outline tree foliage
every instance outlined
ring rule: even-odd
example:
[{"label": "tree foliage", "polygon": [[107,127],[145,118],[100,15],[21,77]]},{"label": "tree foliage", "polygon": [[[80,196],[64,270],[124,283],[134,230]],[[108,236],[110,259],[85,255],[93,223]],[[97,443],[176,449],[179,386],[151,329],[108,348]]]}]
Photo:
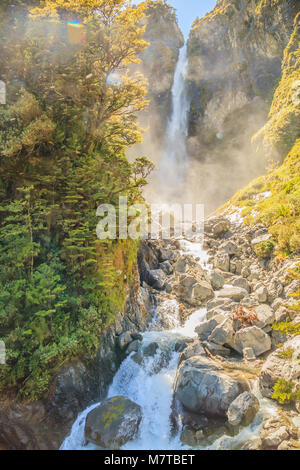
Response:
[{"label": "tree foliage", "polygon": [[[104,243],[96,238],[96,208],[102,203],[118,204],[118,195],[126,195],[130,202],[141,201],[141,190],[153,165],[144,156],[129,164],[125,154],[126,148],[142,140],[142,132],[137,123],[136,114],[147,106],[147,84],[141,75],[130,74],[130,64],[135,63],[138,55],[148,44],[143,40],[144,28],[139,25],[144,14],[144,6],[131,7],[131,2],[123,0],[48,0],[41,2],[26,2],[32,9],[25,15],[24,4],[2,20],[1,39],[6,41],[0,53],[1,77],[7,88],[7,104],[0,107],[0,330],[6,344],[7,364],[0,369],[0,391],[16,390],[23,396],[33,399],[45,393],[54,372],[65,361],[80,354],[95,354],[101,331],[123,307],[136,258],[137,242],[116,240]],[[118,76],[117,84],[110,80],[114,73]]]}]

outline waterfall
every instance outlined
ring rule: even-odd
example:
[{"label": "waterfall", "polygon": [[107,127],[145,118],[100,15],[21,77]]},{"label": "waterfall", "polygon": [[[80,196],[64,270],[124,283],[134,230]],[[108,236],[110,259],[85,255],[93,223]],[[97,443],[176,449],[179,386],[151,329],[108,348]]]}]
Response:
[{"label": "waterfall", "polygon": [[188,66],[187,45],[185,44],[180,50],[172,88],[172,113],[167,128],[165,149],[165,153],[160,166],[160,179],[164,186],[174,195],[178,194],[184,181],[184,178],[187,166],[187,157],[186,140],[188,132],[188,113],[190,105],[187,92],[186,81]]}]

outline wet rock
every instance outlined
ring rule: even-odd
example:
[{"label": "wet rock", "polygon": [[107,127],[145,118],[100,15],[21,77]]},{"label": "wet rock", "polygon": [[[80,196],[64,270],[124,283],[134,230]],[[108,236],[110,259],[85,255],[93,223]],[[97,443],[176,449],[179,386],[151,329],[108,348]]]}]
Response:
[{"label": "wet rock", "polygon": [[214,290],[220,290],[224,286],[225,282],[224,276],[223,276],[221,271],[219,270],[213,270],[209,275],[209,279]]},{"label": "wet rock", "polygon": [[92,410],[87,416],[85,426],[85,437],[87,441],[104,448],[113,450],[120,449],[123,445],[132,440],[136,437],[142,417],[142,411],[141,407],[127,398],[122,396],[117,396],[104,401],[103,403]]},{"label": "wet rock", "polygon": [[159,346],[157,342],[153,342],[148,344],[143,348],[143,355],[146,357],[151,357],[155,356],[156,353],[159,348]]},{"label": "wet rock", "polygon": [[194,431],[188,428],[187,428],[183,430],[180,437],[180,440],[183,445],[188,445],[186,446],[194,447],[197,445],[197,441],[196,436]]},{"label": "wet rock", "polygon": [[259,409],[259,401],[256,396],[249,392],[245,392],[240,395],[231,403],[227,412],[228,421],[230,425],[235,426],[248,426],[252,422],[256,415]]},{"label": "wet rock", "polygon": [[197,340],[187,346],[183,351],[180,356],[180,358],[179,362],[181,363],[186,360],[190,358],[195,356],[199,356],[206,355],[205,351],[201,343]]},{"label": "wet rock", "polygon": [[177,352],[181,352],[188,348],[191,344],[192,343],[194,342],[192,338],[187,338],[189,337],[185,338],[184,338],[176,340],[174,347],[175,351]]},{"label": "wet rock", "polygon": [[154,270],[150,270],[149,272],[148,279],[147,283],[152,287],[157,290],[163,290],[165,284],[166,276],[166,275],[162,269],[158,269]]},{"label": "wet rock", "polygon": [[169,261],[166,261],[162,263],[161,262],[159,266],[162,271],[167,275],[171,275],[173,274],[173,270],[172,266]]},{"label": "wet rock", "polygon": [[192,412],[201,413],[207,416],[226,417],[227,410],[234,399],[244,391],[244,385],[239,381],[231,377],[224,372],[221,367],[211,360],[204,357],[194,357],[182,363],[178,370],[175,382],[175,396],[186,409]]},{"label": "wet rock", "polygon": [[[261,370],[259,377],[259,382],[260,390],[263,396],[270,398],[273,393],[273,388],[278,379],[283,379],[288,382],[292,382],[299,385],[300,375],[300,366],[299,361],[293,359],[285,356],[284,354],[280,354],[280,350],[277,350],[268,357]],[[294,351],[295,357],[299,354],[300,348],[300,336],[297,336],[292,339],[288,340],[281,349],[283,351]]]},{"label": "wet rock", "polygon": [[271,340],[269,336],[262,330],[255,326],[251,326],[253,327],[243,328],[236,332],[232,345],[235,350],[241,354],[243,353],[244,348],[252,348],[256,356],[259,356],[267,351],[271,350]]},{"label": "wet rock", "polygon": [[126,354],[128,355],[132,353],[133,352],[137,352],[139,349],[141,345],[141,341],[137,340],[136,340],[129,344],[129,345],[126,350]]},{"label": "wet rock", "polygon": [[127,331],[123,333],[118,337],[118,344],[121,350],[124,351],[127,347],[133,340],[131,331]]},{"label": "wet rock", "polygon": [[218,296],[220,298],[228,298],[237,302],[241,301],[248,293],[245,289],[238,287],[226,287],[219,291]]}]

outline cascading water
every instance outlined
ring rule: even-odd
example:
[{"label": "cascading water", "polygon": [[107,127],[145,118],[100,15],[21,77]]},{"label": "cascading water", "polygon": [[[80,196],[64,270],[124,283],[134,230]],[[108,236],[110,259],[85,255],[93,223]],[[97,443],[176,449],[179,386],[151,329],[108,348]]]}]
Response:
[{"label": "cascading water", "polygon": [[[179,338],[196,337],[195,328],[206,319],[206,309],[203,308],[195,312],[189,317],[184,326],[180,326],[179,309],[176,300],[165,299],[159,306],[150,328],[143,336],[142,349],[144,350],[149,344],[155,342],[159,347],[154,357],[144,357],[140,362],[133,359],[134,353],[125,359],[115,376],[112,384],[109,389],[108,398],[120,395],[126,396],[141,406],[143,411],[143,417],[140,427],[138,438],[124,446],[123,450],[172,450],[189,449],[180,442],[180,434],[173,436],[170,417],[172,409],[173,391],[174,382],[179,360],[179,353],[175,351],[175,345]],[[245,428],[234,438],[225,435],[215,440],[208,448],[213,449],[220,448],[229,449],[250,438],[258,435],[261,424],[265,416],[274,414],[278,411],[271,401],[261,397],[258,390],[254,390],[260,401],[260,411],[251,425]],[[61,448],[63,450],[81,450],[96,449],[94,445],[85,443],[84,432],[85,422],[87,414],[100,403],[97,403],[84,410],[78,417],[73,426],[70,434],[65,440]],[[181,244],[182,251],[194,255],[203,266],[207,261],[207,255],[200,244],[187,242],[183,240]]]},{"label": "cascading water", "polygon": [[185,44],[180,51],[177,65],[176,67],[172,89],[172,113],[168,124],[166,138],[166,149],[164,157],[161,162],[159,170],[161,183],[176,197],[179,192],[184,180],[185,173],[187,168],[187,157],[186,140],[188,132],[188,113],[190,104],[189,102],[186,84],[187,71],[188,67],[187,45]]}]

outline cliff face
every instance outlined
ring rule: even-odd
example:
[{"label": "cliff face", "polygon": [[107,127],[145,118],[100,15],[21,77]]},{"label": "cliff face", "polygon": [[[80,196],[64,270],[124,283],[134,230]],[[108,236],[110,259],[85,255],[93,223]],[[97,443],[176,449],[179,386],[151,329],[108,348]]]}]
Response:
[{"label": "cliff face", "polygon": [[150,105],[147,111],[148,116],[154,113],[160,117],[160,125],[165,123],[170,111],[171,99],[171,90],[173,83],[174,75],[179,53],[179,49],[184,45],[184,39],[176,18],[175,10],[161,1],[150,1],[146,12],[147,16],[144,20],[146,27],[145,39],[149,42],[149,47],[141,54],[142,70],[149,82],[149,88],[148,97],[150,100]]},{"label": "cliff face", "polygon": [[262,223],[267,226],[276,244],[276,253],[282,255],[300,254],[300,119],[300,13],[295,17],[294,29],[289,42],[284,52],[282,67],[282,76],[273,99],[268,121],[254,137],[255,143],[264,151],[271,155],[278,153],[283,163],[268,173],[253,180],[248,186],[237,192],[225,207],[230,212],[235,207],[239,208],[247,223],[254,225],[258,223]]},{"label": "cliff face", "polygon": [[[266,163],[265,153],[262,149],[257,153],[251,143],[251,137],[265,124],[273,95],[281,75],[281,65],[283,52],[290,39],[293,28],[293,22],[298,8],[296,0],[263,0],[259,2],[252,0],[219,0],[214,10],[202,19],[194,22],[188,42],[189,66],[189,87],[191,103],[188,144],[190,155],[205,164],[214,165],[207,176],[214,177],[217,185],[222,186],[214,196],[216,200],[210,206],[211,210],[231,195],[233,191],[263,171]],[[230,179],[230,187],[223,187],[224,176]],[[213,194],[208,195],[212,200]]]}]

